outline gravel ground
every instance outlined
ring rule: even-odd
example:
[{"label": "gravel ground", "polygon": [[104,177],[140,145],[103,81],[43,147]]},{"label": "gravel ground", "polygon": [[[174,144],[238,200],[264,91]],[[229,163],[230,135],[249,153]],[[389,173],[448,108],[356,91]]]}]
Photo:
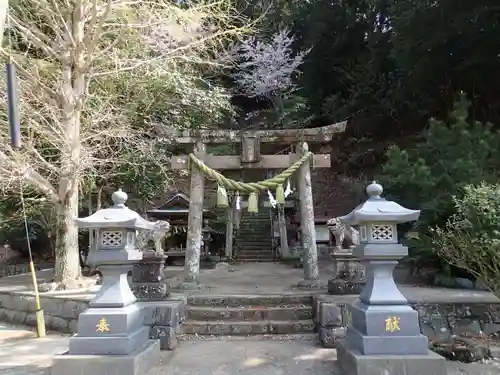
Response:
[{"label": "gravel ground", "polygon": [[50,368],[53,356],[68,351],[69,335],[56,332],[48,332],[46,338],[36,338],[36,332],[34,328],[0,323],[0,375],[50,375]]},{"label": "gravel ground", "polygon": [[324,349],[320,347],[313,341],[304,336],[293,339],[285,337],[266,340],[244,339],[212,339],[183,341],[170,359],[164,352],[161,363],[151,371],[149,375],[165,375],[169,374],[184,375],[303,375],[309,374],[320,375],[340,375],[335,364],[336,354],[334,350]]},{"label": "gravel ground", "polygon": [[[336,351],[319,347],[313,335],[307,336],[276,336],[263,340],[252,337],[227,337],[223,338],[215,337],[204,337],[200,339],[194,336],[187,337],[172,355],[163,351],[160,363],[153,368],[149,375],[244,375],[347,375],[341,373],[336,363]],[[480,364],[466,364],[454,362],[448,362],[447,375],[500,375],[500,361],[492,359]]]}]

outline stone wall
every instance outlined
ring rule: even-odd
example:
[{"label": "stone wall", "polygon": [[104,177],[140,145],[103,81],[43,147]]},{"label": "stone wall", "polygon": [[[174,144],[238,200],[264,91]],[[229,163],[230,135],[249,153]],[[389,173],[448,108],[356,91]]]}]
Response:
[{"label": "stone wall", "polygon": [[[88,301],[75,299],[65,299],[53,297],[40,297],[41,305],[44,311],[46,326],[47,329],[66,333],[74,333],[77,329],[77,318],[79,314],[88,308]],[[32,326],[36,326],[36,313],[35,297],[31,295],[13,294],[2,293],[0,296],[0,321],[15,324],[24,324]]]},{"label": "stone wall", "polygon": [[163,350],[174,350],[178,344],[178,337],[181,333],[181,327],[186,319],[186,301],[183,297],[182,299],[156,302],[141,302],[139,304],[144,306],[145,324],[151,326],[150,334],[150,338],[160,340],[160,348]]},{"label": "stone wall", "polygon": [[[145,318],[145,324],[151,326],[150,338],[159,339],[162,349],[174,350],[177,345],[177,337],[180,333],[181,325],[185,320],[186,303],[184,298],[181,296],[176,300],[153,302],[140,302],[139,305],[143,306]],[[76,299],[47,296],[40,296],[40,302],[44,312],[46,329],[70,334],[77,332],[77,319],[79,314],[88,308],[89,301],[84,299]],[[23,325],[36,326],[36,318],[35,314],[36,308],[34,296],[26,294],[7,293],[3,292],[0,295],[0,322]]]},{"label": "stone wall", "polygon": [[[455,337],[480,338],[486,336],[498,335],[500,331],[500,303],[468,303],[464,302],[450,303],[417,303],[411,305],[419,314],[421,332],[432,341],[443,342],[448,341]],[[344,337],[348,319],[347,306],[353,301],[332,296],[320,296],[315,299],[314,306],[314,318],[321,343],[325,347],[336,348],[337,340]]]},{"label": "stone wall", "polygon": [[[17,275],[22,274],[26,274],[30,272],[30,268],[29,263],[15,264],[4,264],[0,263],[0,277],[4,277]],[[40,270],[54,268],[54,263],[39,263],[35,265],[35,270],[38,271]]]}]

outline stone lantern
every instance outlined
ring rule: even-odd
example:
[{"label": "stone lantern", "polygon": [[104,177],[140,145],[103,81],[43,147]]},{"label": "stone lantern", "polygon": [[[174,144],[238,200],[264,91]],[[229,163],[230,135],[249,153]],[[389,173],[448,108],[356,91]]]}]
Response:
[{"label": "stone lantern", "polygon": [[418,220],[421,211],[407,209],[395,202],[389,201],[381,197],[383,190],[382,186],[374,182],[366,188],[369,199],[354,209],[351,213],[340,218],[345,223],[359,226],[360,244],[354,250],[354,255],[364,262],[366,269],[366,284],[359,297],[359,301],[348,307],[350,320],[347,330],[345,341],[340,341],[338,351],[339,364],[347,373],[359,375],[370,372],[370,366],[377,364],[377,359],[384,367],[380,373],[401,373],[401,361],[405,361],[405,374],[422,373],[431,374],[444,373],[444,359],[428,351],[428,338],[421,334],[418,313],[409,305],[407,300],[398,289],[393,277],[393,272],[399,260],[408,255],[408,248],[398,243],[397,224]]},{"label": "stone lantern", "polygon": [[96,230],[96,243],[90,250],[88,258],[89,264],[98,266],[103,276],[103,281],[99,292],[89,304],[89,309],[79,315],[77,333],[70,339],[69,352],[54,359],[52,375],[59,375],[77,373],[82,375],[91,374],[117,373],[134,375],[140,372],[145,372],[159,357],[159,342],[149,340],[149,326],[144,325],[144,316],[141,306],[135,303],[136,299],[129,286],[127,275],[133,265],[142,259],[142,252],[135,247],[137,230],[151,230],[154,224],[144,219],[137,213],[126,207],[127,194],[119,189],[112,196],[114,206],[99,210],[89,217],[75,219],[80,229]]},{"label": "stone lantern", "polygon": [[216,262],[212,261],[210,254],[210,244],[213,240],[212,235],[212,228],[208,224],[208,220],[204,220],[204,225],[202,229],[202,239],[203,253],[201,257],[201,262],[200,267],[206,269],[210,269],[215,268]]}]

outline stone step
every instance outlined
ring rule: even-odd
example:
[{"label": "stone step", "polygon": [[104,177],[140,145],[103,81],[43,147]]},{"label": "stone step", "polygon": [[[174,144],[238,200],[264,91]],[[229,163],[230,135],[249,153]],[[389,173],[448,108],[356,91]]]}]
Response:
[{"label": "stone step", "polygon": [[272,244],[272,240],[268,239],[256,240],[255,238],[251,238],[249,237],[248,239],[240,237],[237,237],[236,240],[241,246],[261,246],[270,245]]},{"label": "stone step", "polygon": [[259,219],[261,220],[253,220],[245,221],[240,223],[240,229],[242,229],[257,225],[263,227],[265,227],[270,228],[270,224],[269,219],[265,220]]},{"label": "stone step", "polygon": [[261,253],[247,252],[241,252],[237,254],[237,256],[239,259],[243,258],[247,258],[264,259],[273,258],[273,254],[270,252]]},{"label": "stone step", "polygon": [[247,231],[249,232],[243,233],[239,233],[235,235],[236,238],[240,238],[245,237],[252,238],[256,240],[271,240],[271,232],[266,230],[266,231],[259,229],[256,229],[252,230]]},{"label": "stone step", "polygon": [[254,221],[256,222],[250,222],[242,224],[241,223],[239,229],[236,229],[237,232],[241,232],[250,231],[255,228],[266,228],[270,230],[268,231],[271,231],[271,227],[269,224],[269,223]]},{"label": "stone step", "polygon": [[239,236],[235,237],[236,241],[241,244],[246,244],[244,243],[251,244],[264,245],[268,244],[272,244],[272,239],[270,238],[257,239],[255,233],[254,235],[246,237],[242,236]]},{"label": "stone step", "polygon": [[271,227],[270,223],[269,218],[265,219],[257,219],[245,221],[240,222],[240,229],[242,228],[246,228],[253,225],[257,225],[270,228]]},{"label": "stone step", "polygon": [[265,229],[267,228],[251,228],[242,231],[238,231],[235,235],[237,237],[253,237],[256,239],[271,239],[272,234],[270,230]]},{"label": "stone step", "polygon": [[245,242],[240,240],[239,242],[235,242],[237,243],[239,248],[245,248],[259,250],[259,249],[262,250],[270,249],[272,248],[272,244],[271,242],[261,243],[253,243]]},{"label": "stone step", "polygon": [[296,340],[304,341],[317,342],[317,333],[287,334],[281,335],[267,334],[248,336],[210,336],[206,335],[200,336],[197,334],[187,334],[183,333],[178,336],[179,341],[222,341],[263,341],[267,340],[292,341],[298,341]]},{"label": "stone step", "polygon": [[313,298],[312,293],[296,293],[288,295],[277,294],[261,295],[224,295],[220,296],[214,295],[195,295],[187,297],[187,304],[190,306],[225,307],[242,307],[246,308],[257,307],[276,307],[305,306],[312,306],[313,302]]},{"label": "stone step", "polygon": [[266,229],[267,228],[254,228],[244,231],[240,231],[234,236],[239,237],[250,237],[262,239],[271,239],[271,231]]},{"label": "stone step", "polygon": [[256,241],[250,238],[247,240],[243,238],[237,238],[236,241],[240,246],[255,247],[261,247],[270,246],[272,245],[272,241],[268,240]]},{"label": "stone step", "polygon": [[240,228],[243,227],[247,226],[251,224],[261,224],[259,225],[270,227],[270,222],[269,217],[263,218],[265,217],[260,217],[262,218],[256,218],[252,219],[244,220],[240,222]]},{"label": "stone step", "polygon": [[272,250],[270,249],[262,249],[258,248],[250,249],[244,248],[240,250],[239,254],[241,255],[245,254],[246,255],[257,255],[255,256],[262,255],[272,255]]},{"label": "stone step", "polygon": [[183,334],[213,335],[233,335],[237,336],[248,335],[277,334],[285,334],[308,333],[314,332],[315,326],[313,320],[289,321],[273,321],[269,320],[257,321],[197,321],[187,320],[183,326]]},{"label": "stone step", "polygon": [[195,306],[188,306],[187,311],[188,320],[197,321],[260,321],[264,320],[271,321],[277,321],[308,320],[313,318],[312,306],[294,305],[286,307],[217,307]]},{"label": "stone step", "polygon": [[268,263],[275,262],[277,261],[273,258],[272,257],[268,258],[260,257],[261,258],[253,257],[238,257],[237,260],[237,262],[242,263]]},{"label": "stone step", "polygon": [[272,246],[269,245],[265,246],[252,246],[246,245],[248,246],[238,246],[238,248],[240,252],[244,251],[249,252],[267,252],[272,253]]},{"label": "stone step", "polygon": [[263,217],[247,218],[240,221],[240,227],[243,226],[250,224],[257,223],[264,225],[270,226],[271,223],[270,220],[269,216],[265,217]]},{"label": "stone step", "polygon": [[264,248],[266,249],[258,248],[239,248],[238,250],[238,254],[242,255],[243,254],[251,256],[258,256],[263,255],[265,256],[274,254],[271,248]]},{"label": "stone step", "polygon": [[251,222],[241,223],[239,229],[236,229],[237,232],[248,231],[249,231],[252,229],[257,227],[262,228],[266,228],[270,230],[272,228],[268,222],[264,222],[254,221],[256,222]]},{"label": "stone step", "polygon": [[[244,234],[246,235],[239,234],[235,236],[235,238],[240,240],[240,241],[244,239],[248,240],[252,242],[272,242],[272,240],[271,236],[264,236],[260,234],[258,234],[254,233]],[[257,231],[257,233],[259,233],[262,231]]]},{"label": "stone step", "polygon": [[243,223],[246,222],[258,220],[265,220],[269,221],[270,219],[270,217],[269,212],[261,212],[257,213],[252,213],[251,215],[247,215],[243,217],[241,222]]}]

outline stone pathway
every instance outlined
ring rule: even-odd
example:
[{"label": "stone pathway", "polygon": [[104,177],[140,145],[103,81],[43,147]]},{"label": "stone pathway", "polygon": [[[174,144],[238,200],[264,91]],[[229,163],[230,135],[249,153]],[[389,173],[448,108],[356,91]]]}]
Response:
[{"label": "stone pathway", "polygon": [[[0,323],[0,344],[8,340],[23,339],[30,338],[34,338],[37,336],[35,331],[31,329],[27,329],[24,327],[17,327]],[[1,366],[1,361],[0,364]]]},{"label": "stone pathway", "polygon": [[67,351],[69,342],[69,336],[57,333],[53,334],[49,334],[44,338],[36,338],[36,333],[32,330],[22,327],[10,326],[2,324],[0,327],[0,375],[49,375],[53,356]]},{"label": "stone pathway", "polygon": [[324,349],[318,346],[315,341],[305,340],[239,340],[224,338],[220,339],[183,342],[170,358],[168,353],[163,352],[162,361],[148,375],[165,375],[169,374],[182,375],[303,375],[309,374],[320,375],[341,375],[335,364],[336,354],[334,350]]},{"label": "stone pathway", "polygon": [[[312,335],[294,338],[259,340],[255,338],[241,338],[223,337],[210,339],[183,341],[175,352],[163,351],[160,362],[146,375],[292,375],[342,375],[336,364],[336,350],[320,348]],[[45,339],[16,337],[0,340],[0,375],[50,375],[50,368],[53,356],[65,352],[68,347],[69,337],[50,333]],[[449,363],[447,375],[500,375],[498,364],[471,364]],[[2,327],[12,331],[22,329],[14,327]]]}]

